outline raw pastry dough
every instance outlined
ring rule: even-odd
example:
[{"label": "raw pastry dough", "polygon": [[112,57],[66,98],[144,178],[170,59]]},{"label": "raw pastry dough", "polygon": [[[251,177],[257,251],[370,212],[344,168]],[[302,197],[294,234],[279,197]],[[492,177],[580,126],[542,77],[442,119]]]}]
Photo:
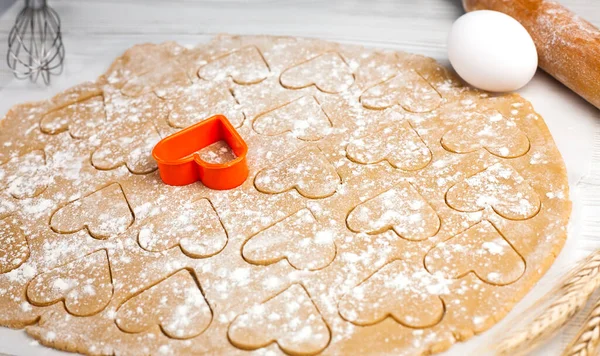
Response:
[{"label": "raw pastry dough", "polygon": [[[173,43],[139,45],[128,50],[95,82],[81,84],[45,101],[14,106],[0,123],[0,325],[25,329],[44,345],[87,354],[244,355],[253,350],[259,354],[328,355],[363,354],[419,355],[440,351],[485,330],[501,319],[547,270],[564,243],[570,206],[565,165],[543,120],[524,99],[515,94],[492,97],[464,86],[436,61],[420,56],[306,39],[261,36],[243,37],[224,35],[190,50]],[[249,178],[237,189],[216,192],[197,183],[183,187],[166,186],[160,179],[149,153],[154,143],[181,128],[218,113],[226,114],[248,145]],[[198,152],[206,161],[223,163],[233,154],[222,141]]]}]

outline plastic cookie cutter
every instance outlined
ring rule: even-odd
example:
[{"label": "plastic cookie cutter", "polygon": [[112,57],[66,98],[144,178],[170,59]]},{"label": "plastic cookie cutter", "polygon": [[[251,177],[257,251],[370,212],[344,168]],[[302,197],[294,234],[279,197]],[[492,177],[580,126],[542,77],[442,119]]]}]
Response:
[{"label": "plastic cookie cutter", "polygon": [[[191,184],[199,180],[208,188],[219,190],[232,189],[242,184],[248,178],[248,169],[246,157],[248,148],[246,143],[224,115],[216,115],[182,130],[159,141],[153,149],[152,154],[158,165],[160,176],[164,183],[175,186],[182,186]],[[208,163],[200,158],[200,150],[223,139],[231,148],[236,156],[236,158],[228,162],[221,164]]]}]

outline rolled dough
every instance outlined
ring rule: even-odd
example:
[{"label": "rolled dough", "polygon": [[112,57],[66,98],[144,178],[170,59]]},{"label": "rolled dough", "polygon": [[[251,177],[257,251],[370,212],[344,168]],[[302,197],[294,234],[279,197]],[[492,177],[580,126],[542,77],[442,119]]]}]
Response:
[{"label": "rolled dough", "polygon": [[[491,327],[513,307],[548,269],[564,243],[571,206],[564,163],[545,124],[527,101],[515,94],[493,96],[468,88],[432,59],[411,54],[332,43],[314,39],[262,36],[244,37],[219,35],[211,43],[188,49],[174,43],[138,45],[126,51],[97,81],[81,84],[45,101],[14,106],[0,124],[0,325],[23,329],[46,346],[88,354],[245,354],[254,349],[258,354],[329,355],[362,354],[420,355],[441,351]],[[248,144],[249,179],[240,187],[226,191],[209,190],[199,182],[182,188],[163,185],[149,152],[157,141],[182,128],[219,113],[226,114]],[[198,154],[217,163],[231,158],[231,152],[221,143]]]}]

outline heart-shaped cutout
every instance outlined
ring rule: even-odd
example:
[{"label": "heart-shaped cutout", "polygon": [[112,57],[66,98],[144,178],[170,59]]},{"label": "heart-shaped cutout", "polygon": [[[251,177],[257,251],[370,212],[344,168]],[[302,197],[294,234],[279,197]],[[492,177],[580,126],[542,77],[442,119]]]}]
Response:
[{"label": "heart-shaped cutout", "polygon": [[172,127],[181,128],[187,127],[205,119],[216,112],[221,113],[228,118],[232,125],[237,128],[243,124],[245,117],[236,101],[231,90],[221,83],[201,81],[196,83],[181,90],[177,99],[170,102],[169,103],[171,109],[168,118],[168,122]]},{"label": "heart-shaped cutout", "polygon": [[168,114],[168,108],[165,101],[159,98],[154,93],[147,93],[135,98],[129,98],[122,94],[120,90],[107,86],[104,91],[106,120],[106,127],[102,130],[100,138],[103,140],[112,139],[123,136],[144,128],[144,125],[156,125],[157,129],[163,127]]},{"label": "heart-shaped cutout", "polygon": [[398,260],[394,260],[381,268],[355,287],[347,294],[341,298],[338,306],[340,314],[343,318],[354,324],[364,326],[377,324],[388,317],[408,327],[417,328],[424,328],[434,326],[442,320],[445,308],[442,300],[439,296],[439,289],[432,287],[443,285],[447,283],[423,269],[421,264]]},{"label": "heart-shaped cutout", "polygon": [[424,79],[437,91],[443,96],[446,93],[450,94],[457,89],[463,88],[464,84],[458,75],[434,59],[420,55],[410,54],[405,54],[405,57],[400,66],[404,72],[414,67],[414,71]]},{"label": "heart-shaped cutout", "polygon": [[137,238],[141,247],[148,251],[159,252],[167,250],[177,246],[187,255],[194,258],[204,258],[212,256],[221,251],[227,243],[228,238],[219,218],[210,202],[206,199],[202,199],[189,203],[180,204],[172,211],[168,211],[153,218],[141,228]]},{"label": "heart-shaped cutout", "polygon": [[266,347],[273,343],[277,344],[282,351],[290,355],[314,355],[323,351],[329,344],[331,337],[331,331],[304,287],[298,284],[294,284],[287,289],[261,304],[251,308],[245,313],[237,316],[230,325],[228,331],[229,340],[237,347],[246,350],[255,350]]},{"label": "heart-shaped cutout", "polygon": [[280,77],[280,83],[285,87],[291,89],[299,89],[314,85],[321,91],[327,93],[338,93],[347,90],[354,82],[354,76],[350,68],[338,53],[331,52],[317,56],[283,71]]},{"label": "heart-shaped cutout", "polygon": [[29,245],[21,227],[23,224],[15,217],[10,217],[0,220],[0,234],[1,238],[0,251],[0,274],[9,272],[19,267],[29,258],[30,252]]},{"label": "heart-shaped cutout", "polygon": [[177,62],[178,56],[184,53],[186,50],[183,46],[171,41],[158,44],[149,43],[139,44],[130,48],[112,64],[105,76],[114,87],[122,87],[133,77],[138,77],[156,70],[160,70],[161,67],[167,66],[171,63]]},{"label": "heart-shaped cutout", "polygon": [[97,95],[68,105],[45,114],[40,122],[41,131],[47,134],[54,135],[68,130],[70,135],[74,138],[85,138],[93,135],[100,126],[106,123],[106,114],[104,108],[104,99],[102,95]]},{"label": "heart-shaped cutout", "polygon": [[[163,139],[153,148],[152,155],[158,164],[161,179],[168,185],[181,186],[191,184],[199,180],[208,188],[220,190],[235,188],[242,184],[248,176],[248,169],[246,157],[248,148],[245,142],[225,116],[221,115],[216,115],[187,128]],[[219,141],[225,141],[237,158],[222,164],[210,163],[203,160],[199,151]]]},{"label": "heart-shaped cutout", "polygon": [[14,199],[23,199],[36,197],[44,191],[48,186],[49,178],[46,174],[46,156],[44,151],[40,150],[35,150],[18,157],[12,159],[0,166],[0,190],[6,190]]},{"label": "heart-shaped cutout", "polygon": [[147,174],[156,170],[157,166],[151,154],[153,148],[161,138],[155,127],[151,124],[141,125],[136,131],[128,135],[122,136],[104,143],[93,152],[91,157],[92,163],[98,170],[111,170],[119,167],[125,165],[132,174]]},{"label": "heart-shaped cutout", "polygon": [[440,243],[428,252],[425,258],[425,266],[432,274],[440,273],[448,278],[460,278],[471,272],[475,273],[480,279],[488,283],[498,285],[506,285],[517,281],[525,271],[525,260],[514,249],[494,226],[489,221],[484,220],[444,242]]},{"label": "heart-shaped cutout", "polygon": [[369,109],[382,110],[397,104],[407,111],[419,113],[432,111],[441,105],[442,99],[439,93],[424,79],[420,75],[413,71],[402,72],[393,77],[368,89],[361,95],[360,100],[364,107]]},{"label": "heart-shaped cutout", "polygon": [[156,93],[160,98],[168,98],[170,93],[177,92],[179,88],[191,85],[190,79],[179,63],[172,61],[168,61],[139,76],[133,78],[125,83],[121,90],[124,95],[131,97],[135,97],[152,92]]},{"label": "heart-shaped cutout", "polygon": [[521,175],[510,166],[501,163],[497,163],[451,187],[446,194],[446,202],[453,209],[464,212],[473,212],[480,211],[489,206],[498,214],[508,219],[517,220],[529,219],[537,214],[541,206],[540,200],[537,194]]},{"label": "heart-shaped cutout", "polygon": [[256,132],[263,135],[272,136],[280,135],[289,132],[295,137],[302,140],[311,141],[315,141],[320,139],[329,134],[332,128],[332,123],[321,107],[316,99],[312,96],[304,96],[278,108],[256,117],[253,123],[253,127]]},{"label": "heart-shaped cutout", "polygon": [[318,270],[326,267],[332,262],[336,254],[336,248],[333,237],[333,233],[318,222],[310,210],[305,208],[265,229],[252,237],[242,246],[242,254],[244,259],[250,263],[268,265],[286,259],[291,266],[297,269]]},{"label": "heart-shaped cutout", "polygon": [[51,98],[51,101],[54,106],[54,110],[66,107],[70,105],[85,102],[91,98],[102,96],[105,83],[102,78],[97,81],[90,81],[79,84],[69,88]]},{"label": "heart-shaped cutout", "polygon": [[50,222],[51,227],[55,232],[62,233],[74,233],[83,229],[87,229],[91,236],[98,239],[104,239],[124,233],[134,221],[134,217],[125,195],[121,187],[118,183],[114,183],[90,194],[69,203],[55,212],[52,216]]},{"label": "heart-shaped cutout", "polygon": [[505,158],[512,158],[521,156],[527,153],[530,147],[530,142],[526,135],[517,127],[515,123],[506,119],[498,111],[489,111],[482,114],[475,114],[473,118],[465,122],[460,123],[443,135],[441,140],[442,146],[447,150],[457,153],[469,153],[484,148],[494,155]]},{"label": "heart-shaped cutout", "polygon": [[36,276],[27,287],[27,298],[33,304],[39,306],[47,306],[63,300],[66,311],[77,316],[90,316],[102,311],[109,303],[113,294],[113,287],[108,257],[106,250],[99,250],[88,255]]},{"label": "heart-shaped cutout", "polygon": [[154,326],[158,326],[168,337],[176,339],[187,339],[195,337],[203,333],[208,327],[212,321],[213,315],[211,308],[206,300],[198,283],[189,270],[180,270],[169,277],[141,291],[126,301],[118,308],[115,321],[118,327],[122,330],[129,333],[138,333],[146,331]]},{"label": "heart-shaped cutout", "polygon": [[270,80],[266,80],[259,86],[252,85],[250,86],[234,86],[230,88],[233,96],[239,104],[242,111],[247,119],[251,120],[253,125],[256,118],[266,114],[298,99],[304,95],[303,91],[292,91],[284,88],[276,81]]},{"label": "heart-shaped cutout", "polygon": [[391,50],[362,52],[362,48],[355,52],[351,51],[344,51],[344,55],[348,62],[353,64],[356,82],[361,90],[374,86],[382,81],[395,75],[398,71],[398,56],[396,52]]},{"label": "heart-shaped cutout", "polygon": [[198,76],[203,79],[208,80],[221,80],[229,76],[238,84],[255,84],[265,79],[269,74],[269,68],[263,56],[257,47],[253,46],[248,46],[227,54],[205,65],[198,70]]},{"label": "heart-shaped cutout", "polygon": [[341,179],[334,167],[319,149],[311,146],[300,150],[289,157],[269,168],[264,169],[257,174],[255,180],[255,187],[260,191],[264,193],[276,194],[295,189],[305,197],[314,199],[319,198],[324,198],[333,195],[338,187],[341,183]]},{"label": "heart-shaped cutout", "polygon": [[374,164],[385,160],[394,167],[408,171],[412,171],[421,169],[428,165],[432,158],[431,152],[423,141],[406,120],[398,124],[387,127],[377,132],[362,138],[353,140],[347,147],[347,155],[349,159],[358,163],[365,164]]},{"label": "heart-shaped cutout", "polygon": [[393,188],[378,195],[360,204],[351,210],[347,217],[347,225],[351,231],[372,234],[377,234],[392,229],[401,237],[410,240],[422,240],[436,235],[440,227],[440,220],[436,212],[431,206],[410,183],[403,182]]}]

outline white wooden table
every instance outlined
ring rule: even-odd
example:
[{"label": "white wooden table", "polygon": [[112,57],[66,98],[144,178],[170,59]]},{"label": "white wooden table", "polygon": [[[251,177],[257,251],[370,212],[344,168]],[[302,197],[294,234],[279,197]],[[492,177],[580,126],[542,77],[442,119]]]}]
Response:
[{"label": "white wooden table", "polygon": [[[183,44],[194,44],[207,41],[216,33],[267,34],[317,37],[330,40],[403,50],[431,56],[447,64],[446,49],[446,35],[453,21],[463,13],[460,0],[350,0],[346,1],[312,0],[281,1],[267,0],[206,0],[202,1],[182,0],[48,0],[62,18],[63,36],[67,53],[64,73],[48,87],[14,79],[5,62],[7,47],[6,39],[23,1],[0,0],[0,117],[15,103],[47,98],[64,89],[84,81],[94,79],[104,71],[115,57],[136,43],[175,40]],[[594,135],[600,122],[600,111],[588,104],[544,73],[538,72],[533,81],[520,93],[532,102],[537,110],[546,120],[566,161],[575,207],[569,239],[557,262],[531,294],[521,303],[506,320],[510,319],[550,287],[553,278],[564,270],[565,264],[600,246],[600,208],[584,207],[585,197],[590,201],[590,188],[584,183],[590,181],[589,173]],[[20,355],[58,355],[58,352],[38,346],[22,332],[0,328],[0,353]],[[564,4],[596,25],[600,27],[600,0],[562,0]],[[480,344],[494,337],[494,329],[465,344],[453,347],[449,354],[470,354]],[[600,207],[600,193],[595,197]],[[581,189],[588,189],[583,195]]]}]

